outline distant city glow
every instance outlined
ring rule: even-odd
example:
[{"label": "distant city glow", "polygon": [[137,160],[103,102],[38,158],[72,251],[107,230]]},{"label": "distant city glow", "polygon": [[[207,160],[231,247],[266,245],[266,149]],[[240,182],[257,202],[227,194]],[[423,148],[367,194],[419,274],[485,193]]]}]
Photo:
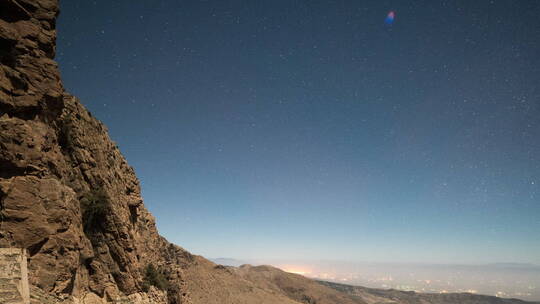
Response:
[{"label": "distant city glow", "polygon": [[[299,263],[273,263],[266,260],[264,264],[274,265],[287,272],[301,275],[314,279],[367,287],[389,289],[427,293],[460,293],[483,294],[506,298],[512,297],[528,300],[540,300],[540,293],[536,292],[540,279],[538,267],[524,268],[518,264],[514,265],[452,265],[408,264],[362,263],[318,262],[307,264]],[[497,281],[490,278],[494,276],[498,277]]]},{"label": "distant city glow", "polygon": [[311,275],[311,271],[304,267],[294,266],[281,266],[277,268],[279,268],[286,272],[297,274],[310,277],[309,276]]},{"label": "distant city glow", "polygon": [[291,269],[289,270],[285,270],[285,271],[290,273],[302,275],[306,275],[310,273],[304,271]]}]

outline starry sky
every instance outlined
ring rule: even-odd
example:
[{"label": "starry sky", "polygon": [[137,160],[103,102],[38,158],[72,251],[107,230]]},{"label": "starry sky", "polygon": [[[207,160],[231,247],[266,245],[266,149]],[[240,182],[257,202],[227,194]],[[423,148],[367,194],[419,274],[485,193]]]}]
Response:
[{"label": "starry sky", "polygon": [[[146,206],[155,215],[160,232],[171,241],[203,256],[248,259],[324,259],[358,261],[447,263],[519,262],[540,264],[540,7],[535,0],[379,1],[236,0],[162,1],[62,1],[58,28],[57,57],[66,89],[80,98],[95,116],[102,120],[140,178]],[[384,21],[390,11],[396,12],[393,25]]]}]

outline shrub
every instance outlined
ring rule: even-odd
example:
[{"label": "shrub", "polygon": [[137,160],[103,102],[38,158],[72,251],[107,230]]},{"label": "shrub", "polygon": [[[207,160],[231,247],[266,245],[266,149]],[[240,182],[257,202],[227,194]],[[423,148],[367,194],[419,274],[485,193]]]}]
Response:
[{"label": "shrub", "polygon": [[5,196],[3,192],[0,191],[0,230],[2,227],[2,225],[5,219],[6,219],[4,203],[3,202],[4,196]]},{"label": "shrub", "polygon": [[60,131],[59,129],[58,137],[59,145],[63,148],[69,150],[73,150],[75,147],[75,138],[73,132],[74,125],[72,120],[66,119],[65,120],[61,122]]},{"label": "shrub", "polygon": [[2,225],[2,224],[4,221],[4,220],[6,217],[4,213],[4,209],[1,207],[3,207],[0,203],[0,229]]},{"label": "shrub", "polygon": [[83,219],[83,227],[84,231],[87,235],[92,234],[103,228],[102,225],[108,212],[110,207],[109,198],[106,194],[102,189],[96,189],[98,190],[93,190],[85,194],[80,200],[81,204]]},{"label": "shrub", "polygon": [[157,288],[161,290],[165,290],[169,287],[169,283],[167,279],[163,273],[159,270],[155,268],[153,264],[148,264],[145,268],[144,274],[143,285],[142,284],[143,291],[147,292],[151,286],[155,286]]}]

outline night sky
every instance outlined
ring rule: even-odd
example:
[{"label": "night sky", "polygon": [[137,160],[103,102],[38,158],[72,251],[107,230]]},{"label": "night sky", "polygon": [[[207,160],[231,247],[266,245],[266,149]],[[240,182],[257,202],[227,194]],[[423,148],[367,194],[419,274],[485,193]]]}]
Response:
[{"label": "night sky", "polygon": [[[102,120],[141,180],[146,205],[155,216],[161,233],[171,241],[206,257],[229,257],[251,259],[329,259],[338,260],[439,263],[540,262],[540,6],[538,1],[301,1],[297,0],[239,1],[132,1],[63,1],[58,27],[58,59],[66,89],[80,98],[95,116]],[[390,11],[396,12],[393,25],[385,20]]]}]

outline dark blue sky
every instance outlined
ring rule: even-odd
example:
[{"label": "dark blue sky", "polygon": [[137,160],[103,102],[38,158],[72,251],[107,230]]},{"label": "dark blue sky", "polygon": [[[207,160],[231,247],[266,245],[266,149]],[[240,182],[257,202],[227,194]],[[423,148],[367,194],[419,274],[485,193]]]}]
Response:
[{"label": "dark blue sky", "polygon": [[[160,231],[168,239],[196,253],[210,257],[366,260],[370,261],[467,263],[488,262],[540,262],[540,6],[537,1],[210,1],[63,1],[58,27],[58,59],[66,89],[77,96],[105,124],[141,180],[146,204],[156,217]],[[393,26],[384,23],[389,10],[397,13]]]}]

